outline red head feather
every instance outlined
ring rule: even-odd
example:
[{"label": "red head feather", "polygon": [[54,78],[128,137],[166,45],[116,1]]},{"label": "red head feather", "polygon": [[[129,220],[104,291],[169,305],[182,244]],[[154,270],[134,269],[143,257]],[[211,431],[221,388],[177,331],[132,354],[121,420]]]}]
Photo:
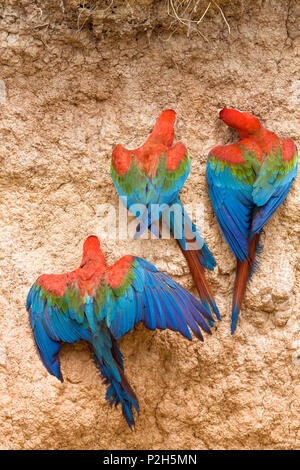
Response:
[{"label": "red head feather", "polygon": [[267,154],[273,149],[280,147],[280,139],[273,133],[264,128],[260,122],[255,116],[251,114],[246,112],[242,112],[235,109],[224,108],[220,112],[220,118],[229,126],[235,129],[238,133],[241,139],[247,139],[252,141],[256,143],[260,148],[263,153]]},{"label": "red head feather", "polygon": [[245,112],[241,112],[235,109],[223,108],[220,112],[220,118],[229,126],[235,129],[239,134],[241,138],[246,138],[251,136],[260,132],[263,128],[260,122],[256,117],[249,113]]},{"label": "red head feather", "polygon": [[95,260],[100,261],[106,265],[106,261],[102,251],[100,247],[100,242],[97,236],[89,236],[85,241],[83,247],[83,253],[81,265],[85,263],[89,260]]},{"label": "red head feather", "polygon": [[149,174],[151,172],[155,175],[157,165],[159,159],[166,150],[172,145],[174,138],[174,126],[176,119],[176,113],[172,110],[166,110],[161,113],[150,135],[143,145],[137,149],[133,151],[137,160],[145,171]]},{"label": "red head feather", "polygon": [[[130,166],[132,159],[135,159],[141,169],[149,175],[151,174],[155,175],[159,159],[167,152],[169,151],[173,143],[174,137],[174,126],[176,119],[176,113],[172,110],[165,110],[160,115],[150,135],[144,144],[138,148],[130,151],[121,145],[117,145],[113,151],[112,157],[112,161],[115,171],[122,176],[126,174]],[[175,169],[181,159],[185,158],[186,154],[185,146],[176,144],[174,151],[171,151],[172,155],[168,155],[167,162],[168,169]]]},{"label": "red head feather", "polygon": [[166,110],[161,113],[159,117],[149,138],[149,139],[156,140],[168,147],[172,145],[174,138],[174,127],[176,119],[176,115],[175,111],[171,110]]}]

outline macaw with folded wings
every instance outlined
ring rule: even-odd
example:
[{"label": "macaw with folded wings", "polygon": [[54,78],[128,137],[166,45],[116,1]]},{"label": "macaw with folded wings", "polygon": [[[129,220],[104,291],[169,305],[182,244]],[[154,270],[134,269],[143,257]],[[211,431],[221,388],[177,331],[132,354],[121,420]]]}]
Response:
[{"label": "macaw with folded wings", "polygon": [[247,284],[256,266],[256,256],[262,252],[262,247],[259,241],[265,224],[285,199],[297,174],[298,156],[296,145],[291,138],[282,139],[273,133],[264,128],[260,122],[254,115],[234,109],[225,108],[220,111],[220,118],[229,126],[238,132],[240,139],[236,144],[215,147],[209,153],[207,167],[207,176],[210,198],[219,224],[222,232],[237,261],[236,276],[233,296],[231,334],[235,331],[237,325],[238,317]]},{"label": "macaw with folded wings", "polygon": [[[205,269],[213,270],[216,264],[215,260],[199,231],[186,212],[179,198],[179,192],[184,184],[190,172],[190,159],[185,145],[180,142],[173,144],[176,113],[172,110],[165,110],[160,115],[149,137],[141,147],[133,150],[129,150],[119,144],[113,150],[111,162],[111,175],[118,193],[122,199],[126,201],[127,209],[132,211],[140,220],[135,237],[138,238],[145,230],[149,229],[158,237],[160,236],[158,222],[161,216],[168,213],[169,217],[164,218],[187,261],[202,303],[208,311],[213,311],[220,321],[219,312],[205,274]],[[141,204],[145,209],[142,213],[136,214],[131,210]],[[153,211],[158,205],[159,209]]]}]

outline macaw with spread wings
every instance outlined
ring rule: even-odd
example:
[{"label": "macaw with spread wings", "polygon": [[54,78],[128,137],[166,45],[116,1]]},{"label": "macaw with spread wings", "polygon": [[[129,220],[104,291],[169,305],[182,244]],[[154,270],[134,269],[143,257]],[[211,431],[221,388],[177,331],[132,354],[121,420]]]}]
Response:
[{"label": "macaw with spread wings", "polygon": [[[180,141],[173,145],[176,114],[173,110],[165,110],[159,117],[149,137],[142,146],[134,150],[129,150],[119,144],[113,150],[111,162],[111,175],[118,193],[130,211],[140,219],[135,236],[136,239],[147,229],[151,230],[156,236],[160,236],[159,228],[157,223],[162,215],[175,239],[176,239],[187,261],[202,302],[208,311],[213,310],[220,321],[219,312],[205,276],[205,268],[213,270],[216,264],[214,258],[196,227],[189,218],[179,199],[179,192],[188,176],[190,171],[190,159],[186,148]],[[144,210],[137,213],[132,208],[136,209],[136,205],[143,205]],[[166,213],[170,217],[164,217]]]},{"label": "macaw with spread wings", "polygon": [[238,317],[248,280],[251,276],[256,265],[255,258],[262,250],[259,240],[265,224],[287,196],[293,181],[296,177],[298,160],[297,148],[291,138],[281,139],[273,133],[265,129],[257,118],[251,114],[233,109],[224,108],[220,112],[220,118],[229,126],[238,132],[240,139],[238,143],[213,148],[209,153],[207,167],[207,176],[210,198],[219,224],[222,232],[237,261],[236,276],[233,296],[231,334],[235,331],[237,325]]},{"label": "macaw with spread wings", "polygon": [[190,329],[200,341],[204,341],[200,329],[210,334],[210,329],[206,321],[212,321],[212,317],[198,300],[194,296],[164,273],[158,271],[152,264],[141,258],[130,256],[124,256],[111,266],[107,266],[104,255],[100,248],[99,238],[91,236],[84,241],[82,261],[79,268],[69,273],[56,275],[46,274],[40,276],[30,289],[27,299],[27,308],[38,353],[47,371],[63,382],[59,359],[59,352],[63,342],[70,343],[85,339],[92,345],[95,354],[94,361],[108,387],[106,397],[111,406],[121,403],[123,414],[130,428],[134,427],[133,406],[139,412],[138,400],[124,374],[124,366],[122,356],[116,341],[132,329],[136,323],[141,322],[150,330],[167,328],[179,332],[188,339],[192,340]]}]

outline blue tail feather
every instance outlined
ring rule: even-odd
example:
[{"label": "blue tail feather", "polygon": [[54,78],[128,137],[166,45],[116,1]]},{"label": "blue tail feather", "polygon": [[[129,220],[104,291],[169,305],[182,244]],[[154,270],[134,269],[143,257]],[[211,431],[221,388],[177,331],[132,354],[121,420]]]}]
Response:
[{"label": "blue tail feather", "polygon": [[[183,234],[181,238],[176,238],[181,247],[184,251],[191,249],[196,251],[199,262],[202,266],[207,268],[213,270],[216,265],[216,262],[212,254],[208,248],[203,238],[199,232],[195,224],[191,220],[184,208],[179,199],[175,202],[180,206],[181,210],[181,217],[178,218],[178,214],[170,211],[170,228],[174,236],[176,233]],[[174,213],[176,215],[178,220],[174,217]]]},{"label": "blue tail feather", "polygon": [[139,415],[139,408],[138,399],[128,383],[124,373],[124,368],[122,355],[116,343],[112,338],[112,354],[120,373],[121,381],[117,381],[114,375],[106,364],[100,362],[95,354],[94,359],[93,357],[96,366],[102,378],[104,383],[108,386],[105,399],[106,398],[112,408],[113,404],[116,408],[121,403],[123,415],[130,429],[133,430],[135,423],[133,415],[133,406]]},{"label": "blue tail feather", "polygon": [[199,260],[200,264],[205,267],[212,271],[216,265],[216,262],[212,254],[205,243],[204,243],[202,247],[202,249],[197,252],[197,257]]},{"label": "blue tail feather", "polygon": [[239,315],[239,308],[238,304],[235,304],[233,307],[231,317],[231,335],[233,335],[236,329]]},{"label": "blue tail feather", "polygon": [[[259,239],[257,246],[254,260],[252,265],[249,271],[249,276],[248,281],[251,281],[252,277],[252,275],[256,272],[257,268],[258,268],[260,255],[262,254],[263,250],[263,245],[260,238]],[[263,232],[264,234],[263,230],[261,230],[260,235],[260,237]]]}]

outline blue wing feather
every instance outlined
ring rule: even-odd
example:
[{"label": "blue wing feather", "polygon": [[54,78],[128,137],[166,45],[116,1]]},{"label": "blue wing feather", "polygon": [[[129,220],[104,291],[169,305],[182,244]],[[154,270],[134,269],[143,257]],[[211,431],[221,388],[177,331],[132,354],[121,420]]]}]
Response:
[{"label": "blue wing feather", "polygon": [[214,166],[208,160],[207,169],[207,176],[210,198],[218,221],[223,234],[232,251],[237,258],[242,261],[246,260],[249,254],[248,243],[248,237],[251,224],[251,218],[254,206],[252,198],[252,186],[240,181],[233,175],[228,167],[221,169],[220,165]]},{"label": "blue wing feather", "polygon": [[[89,341],[93,345],[99,361],[109,365],[111,372],[118,381],[119,376],[111,359],[111,342],[106,331],[108,327],[115,339],[120,338],[133,328],[136,323],[143,322],[146,327],[152,330],[157,328],[164,329],[168,328],[179,332],[188,339],[192,339],[189,327],[200,339],[199,327],[207,332],[211,332],[204,318],[213,319],[199,301],[181,286],[165,274],[160,272],[150,263],[140,258],[134,258],[131,266],[132,275],[125,289],[117,290],[107,284],[106,302],[99,307],[93,295],[85,297],[77,308],[82,309],[83,317],[71,309],[69,303],[65,300],[62,307],[61,300],[56,303],[55,296],[45,293],[45,289],[35,283],[30,290],[27,299],[27,306],[34,337],[41,360],[49,372],[62,380],[59,363],[58,355],[62,341],[72,343],[82,339]],[[73,319],[74,315],[78,320]],[[103,289],[102,284],[99,288]]]},{"label": "blue wing feather", "polygon": [[158,300],[157,302],[157,298],[155,294],[152,290],[149,290],[148,295],[151,296],[153,304],[156,317],[156,320],[157,328],[161,329],[165,329],[167,328],[165,316],[161,303]]},{"label": "blue wing feather", "polygon": [[[117,339],[121,337],[133,328],[134,324],[142,321],[146,327],[152,330],[158,328],[163,329],[168,328],[179,332],[184,336],[191,340],[191,336],[188,326],[199,337],[197,325],[205,331],[211,332],[204,318],[212,320],[211,316],[196,298],[164,273],[159,272],[152,264],[140,258],[134,258],[132,265],[132,282],[128,284],[126,290],[121,295],[113,297],[116,307],[109,326],[113,336]],[[102,319],[106,314],[102,312]]]},{"label": "blue wing feather", "polygon": [[268,178],[268,184],[264,185],[260,182],[265,180],[266,174],[263,167],[262,167],[259,178],[254,185],[253,194],[254,202],[258,207],[253,220],[251,228],[251,235],[252,237],[262,229],[265,224],[275,211],[282,203],[285,199],[297,174],[298,161],[283,178],[277,178],[280,173],[274,172],[273,176]]},{"label": "blue wing feather", "polygon": [[35,283],[31,288],[27,297],[26,305],[29,313],[29,317],[33,332],[35,341],[39,355],[44,365],[50,374],[55,376],[62,381],[62,378],[58,356],[62,341],[72,343],[82,339],[90,340],[90,332],[85,328],[77,323],[68,316],[68,312],[63,316],[55,306],[50,305],[49,299],[43,297],[42,288]]}]

